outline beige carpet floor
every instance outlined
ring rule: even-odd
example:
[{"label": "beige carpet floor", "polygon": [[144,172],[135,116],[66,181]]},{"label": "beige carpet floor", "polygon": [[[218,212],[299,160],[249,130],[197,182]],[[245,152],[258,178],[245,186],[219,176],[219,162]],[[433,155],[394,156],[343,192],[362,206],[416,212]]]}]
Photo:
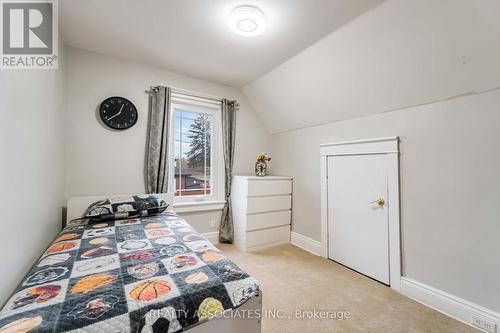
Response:
[{"label": "beige carpet floor", "polygon": [[[224,244],[217,245],[231,259],[246,271],[260,281],[264,299],[263,309],[281,309],[280,314],[287,313],[292,319],[263,319],[262,326],[262,333],[297,332],[309,332],[314,333],[329,332],[344,333],[342,332],[397,333],[407,332],[444,333],[480,332],[473,328],[418,303],[393,291],[388,287],[334,262],[311,254],[301,249],[289,244],[250,253],[242,253],[233,246]],[[348,320],[320,319],[305,319],[295,318],[296,309],[305,310],[349,311],[352,317]]]}]

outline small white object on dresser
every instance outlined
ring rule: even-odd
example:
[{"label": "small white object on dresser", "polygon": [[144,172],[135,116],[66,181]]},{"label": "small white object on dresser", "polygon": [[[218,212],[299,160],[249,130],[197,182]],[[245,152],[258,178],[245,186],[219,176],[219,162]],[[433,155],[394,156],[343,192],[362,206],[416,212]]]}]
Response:
[{"label": "small white object on dresser", "polygon": [[231,201],[232,205],[235,237],[234,243],[241,251],[251,251],[282,244],[289,243],[290,239],[291,212],[292,198],[292,178],[280,176],[267,176],[263,177],[251,176],[234,176],[232,183]]}]

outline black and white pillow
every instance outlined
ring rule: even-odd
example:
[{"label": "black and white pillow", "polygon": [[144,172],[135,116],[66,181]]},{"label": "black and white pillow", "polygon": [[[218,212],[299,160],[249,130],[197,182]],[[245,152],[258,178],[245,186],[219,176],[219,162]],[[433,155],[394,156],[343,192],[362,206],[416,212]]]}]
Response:
[{"label": "black and white pillow", "polygon": [[98,221],[124,219],[145,216],[149,216],[156,215],[166,210],[169,206],[166,202],[155,196],[151,195],[135,195],[133,196],[123,196],[110,198],[96,202],[89,206],[85,214],[85,218]]}]

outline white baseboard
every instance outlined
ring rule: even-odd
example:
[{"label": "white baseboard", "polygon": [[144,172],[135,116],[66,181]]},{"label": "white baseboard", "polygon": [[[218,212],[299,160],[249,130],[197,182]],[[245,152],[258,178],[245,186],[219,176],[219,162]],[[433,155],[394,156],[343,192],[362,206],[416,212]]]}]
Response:
[{"label": "white baseboard", "polygon": [[218,244],[219,242],[219,232],[209,232],[207,233],[203,233],[202,235],[207,238],[210,242],[214,244]]},{"label": "white baseboard", "polygon": [[450,294],[432,287],[426,285],[420,282],[402,276],[401,281],[401,293],[427,306],[476,328],[471,321],[473,314],[496,324],[496,333],[500,328],[500,313],[488,309]]},{"label": "white baseboard", "polygon": [[322,245],[320,241],[317,241],[301,234],[292,231],[291,234],[291,243],[296,246],[301,248],[313,254],[320,256],[321,254],[321,247]]}]

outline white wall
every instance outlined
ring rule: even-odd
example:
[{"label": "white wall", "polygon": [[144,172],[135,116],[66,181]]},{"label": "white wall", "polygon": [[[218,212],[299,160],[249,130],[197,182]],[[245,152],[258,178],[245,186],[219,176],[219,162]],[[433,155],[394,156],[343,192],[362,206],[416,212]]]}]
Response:
[{"label": "white wall", "polygon": [[500,90],[429,105],[306,128],[273,135],[274,167],[277,173],[294,175],[293,230],[320,241],[320,226],[319,147],[321,143],[392,136],[400,135],[401,141],[402,240],[404,275],[496,311],[500,311],[500,266],[498,262],[498,245],[500,240],[500,143]]},{"label": "white wall", "polygon": [[390,0],[345,25],[254,82],[244,87],[243,91],[272,133],[349,118],[377,113],[444,99],[468,92],[480,91],[500,86],[500,0]]},{"label": "white wall", "polygon": [[401,136],[402,243],[404,272],[406,276],[496,311],[500,311],[500,266],[497,261],[500,230],[500,92],[496,88],[500,87],[500,0],[453,0],[433,1],[392,0],[354,20],[243,89],[244,93],[273,133],[273,173],[294,176],[294,231],[320,241],[320,210],[319,147],[320,143],[391,136]]},{"label": "white wall", "polygon": [[61,228],[63,177],[63,147],[64,143],[63,132],[65,113],[63,108],[64,102],[63,86],[64,48],[60,47],[59,70],[0,70],[0,152],[1,156],[0,171],[0,201],[3,207],[1,220],[0,245],[0,304],[3,304],[20,281]]},{"label": "white wall", "polygon": [[[152,85],[162,84],[217,96],[237,99],[241,105],[237,115],[237,128],[234,173],[253,173],[254,156],[261,151],[270,151],[270,136],[239,90],[230,87],[193,78],[137,63],[121,60],[74,48],[67,47],[67,103],[68,115],[67,128],[65,200],[73,196],[106,194],[141,193],[145,192],[144,177],[144,165],[146,149],[148,103],[148,95],[145,91]],[[139,116],[137,124],[129,130],[118,132],[108,130],[98,122],[97,109],[102,100],[113,95],[123,96],[131,100],[138,108]],[[217,228],[206,230],[201,219],[191,220],[200,222],[200,226],[193,222],[194,226],[206,232]]]}]

